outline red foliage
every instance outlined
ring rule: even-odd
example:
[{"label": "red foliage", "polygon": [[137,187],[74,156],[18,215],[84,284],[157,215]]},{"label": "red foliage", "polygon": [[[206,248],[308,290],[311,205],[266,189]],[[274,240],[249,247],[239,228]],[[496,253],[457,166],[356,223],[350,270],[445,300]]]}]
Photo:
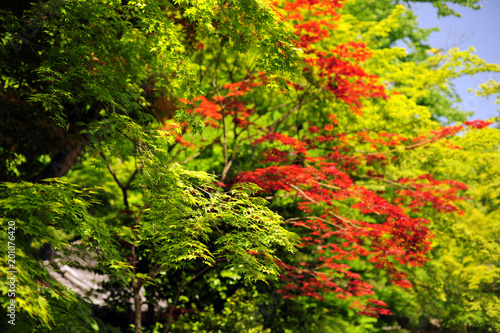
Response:
[{"label": "red foliage", "polygon": [[[256,111],[248,108],[245,99],[257,87],[266,83],[265,72],[242,81],[226,84],[210,99],[201,96],[193,102],[183,102],[194,105],[190,111],[202,116],[208,126],[219,127],[226,117],[230,117],[236,127],[258,129],[266,134],[252,142],[256,149],[261,148],[261,167],[239,173],[233,182],[251,182],[259,185],[267,195],[294,197],[301,216],[289,219],[293,226],[307,230],[300,246],[312,252],[308,260],[295,265],[278,262],[284,272],[281,277],[282,287],[279,291],[286,299],[305,295],[322,301],[330,293],[341,299],[353,299],[352,306],[363,315],[374,316],[391,314],[383,301],[366,297],[375,295],[373,286],[350,266],[354,260],[385,271],[395,285],[406,288],[412,287],[403,269],[423,265],[430,248],[431,234],[428,221],[418,216],[423,209],[433,209],[440,213],[460,212],[455,202],[465,199],[461,193],[468,188],[464,184],[451,180],[439,180],[430,175],[394,180],[384,178],[383,167],[398,158],[397,153],[438,142],[449,145],[448,139],[468,127],[482,129],[491,123],[478,120],[459,125],[439,128],[426,134],[408,137],[401,134],[365,130],[352,133],[343,133],[336,115],[331,114],[300,133],[300,139],[258,127],[249,120]],[[361,66],[373,54],[363,42],[351,42],[338,45],[327,51],[328,44],[318,47],[330,34],[339,16],[335,11],[343,5],[340,0],[297,0],[285,2],[282,7],[287,14],[283,19],[293,25],[297,39],[295,43],[304,53],[308,72],[322,90],[346,104],[351,111],[361,116],[364,100],[392,98],[377,76],[369,74]],[[375,192],[357,184],[353,179],[367,179],[390,183],[395,189],[395,196],[387,200],[383,191]],[[367,146],[377,152],[361,152],[352,148],[360,145]],[[301,92],[304,88],[290,83],[290,88]]]},{"label": "red foliage", "polygon": [[288,14],[285,19],[290,20],[298,20],[302,21],[303,17],[302,13],[305,11],[308,11],[314,14],[314,17],[329,16],[337,16],[336,10],[342,7],[342,3],[346,0],[298,0],[294,1],[285,1],[283,8]]},{"label": "red foliage", "polygon": [[200,96],[192,101],[188,101],[184,99],[179,100],[184,103],[190,105],[195,106],[187,111],[191,113],[196,113],[205,119],[205,123],[214,127],[219,127],[215,120],[219,120],[222,118],[220,112],[221,109],[219,105],[213,102],[208,100],[205,96]]},{"label": "red foliage", "polygon": [[[387,273],[394,284],[404,288],[412,287],[401,267],[406,266],[420,266],[427,260],[426,254],[430,249],[431,232],[428,227],[429,221],[422,218],[415,218],[410,215],[425,206],[442,213],[459,212],[455,202],[465,199],[460,193],[468,188],[464,184],[451,180],[437,180],[431,175],[423,175],[413,179],[402,179],[393,182],[396,187],[396,197],[393,204],[375,193],[354,183],[347,172],[340,170],[336,161],[341,161],[344,170],[349,170],[346,165],[358,166],[374,160],[381,161],[387,160],[383,153],[361,156],[350,156],[346,148],[344,154],[333,152],[314,158],[308,157],[309,149],[314,147],[326,137],[317,134],[334,131],[338,123],[335,117],[330,117],[332,124],[319,127],[313,126],[308,129],[310,136],[303,141],[278,133],[269,134],[253,142],[254,145],[277,142],[287,147],[286,151],[270,148],[264,150],[264,162],[278,164],[239,173],[236,181],[241,182],[249,181],[257,184],[267,193],[272,194],[281,191],[297,196],[297,206],[308,217],[293,219],[293,226],[309,229],[308,235],[303,237],[301,247],[309,247],[317,253],[312,261],[304,262],[298,267],[284,263],[279,263],[283,270],[281,294],[288,299],[306,295],[322,301],[329,292],[342,299],[356,298],[353,305],[363,315],[373,316],[391,314],[383,301],[362,298],[374,294],[373,286],[362,279],[361,275],[352,271],[349,261],[366,260]],[[420,136],[411,140],[400,135],[383,132],[378,133],[358,132],[348,137],[332,134],[328,140],[332,141],[372,143],[373,147],[408,150],[447,138],[465,128],[458,125],[438,129],[425,136]],[[338,202],[353,211],[359,211],[357,220],[339,214]],[[302,164],[295,163],[288,157],[302,155]],[[382,175],[373,172],[368,174],[369,178],[384,180]]]},{"label": "red foliage", "polygon": [[[440,213],[460,212],[454,203],[465,198],[460,194],[467,188],[464,184],[450,180],[437,180],[431,175],[423,175],[414,179],[386,180],[397,189],[393,204],[377,193],[355,183],[350,176],[370,178],[385,181],[384,176],[368,166],[383,166],[398,157],[388,158],[387,154],[413,149],[439,141],[451,144],[445,140],[466,128],[462,125],[445,127],[411,138],[397,133],[363,131],[347,134],[336,130],[339,124],[335,115],[329,115],[326,123],[310,126],[300,140],[280,133],[271,132],[252,143],[266,148],[262,151],[262,167],[239,173],[236,182],[254,182],[269,194],[295,197],[303,216],[288,220],[295,226],[308,230],[300,246],[314,253],[308,261],[295,266],[289,263],[278,263],[283,270],[281,294],[287,299],[305,295],[323,301],[329,292],[341,299],[353,299],[352,307],[358,309],[359,314],[371,316],[386,315],[391,313],[383,301],[365,297],[375,295],[373,286],[351,268],[350,261],[365,261],[386,272],[394,284],[404,288],[412,287],[402,267],[421,266],[427,259],[432,236],[427,219],[413,216],[425,207],[431,208]],[[286,2],[283,7],[288,13],[284,20],[293,21],[297,37],[296,45],[306,54],[305,61],[321,87],[346,103],[354,113],[362,114],[363,100],[391,98],[376,75],[369,74],[360,66],[373,54],[363,42],[352,42],[341,44],[328,51],[319,51],[316,45],[328,38],[338,16],[335,10],[341,6],[341,1],[300,0]],[[352,147],[358,144],[369,145],[377,153],[354,153]],[[320,156],[310,157],[311,150],[329,144],[329,150]],[[489,125],[486,121],[465,122],[466,126],[479,129]],[[310,20],[297,22],[312,13]],[[342,216],[347,210],[352,217]],[[301,92],[302,87],[290,85]]]},{"label": "red foliage", "polygon": [[208,100],[205,96],[199,96],[191,101],[183,99],[178,100],[187,105],[192,105],[193,107],[188,109],[188,112],[196,114],[203,118],[206,125],[212,127],[219,128],[224,117],[231,117],[233,123],[240,127],[249,126],[248,119],[255,110],[246,108],[244,101],[238,98],[244,96],[253,88],[263,85],[266,81],[264,73],[260,73],[257,77],[250,75],[246,80],[229,84],[225,84],[223,88],[227,92],[221,95],[218,90],[217,95]]},{"label": "red foliage", "polygon": [[[289,298],[295,295],[310,296],[321,300],[323,292],[334,292],[337,296],[346,297],[373,295],[373,287],[361,279],[360,275],[352,272],[346,261],[366,258],[377,267],[385,270],[391,276],[392,282],[405,288],[410,286],[405,274],[396,268],[396,263],[411,266],[421,265],[425,260],[425,254],[430,248],[430,232],[426,225],[428,221],[412,218],[406,215],[401,208],[390,203],[365,188],[355,185],[347,174],[339,170],[334,163],[319,160],[309,166],[289,165],[267,167],[241,173],[238,177],[238,181],[250,181],[256,183],[269,193],[279,190],[296,193],[299,199],[298,206],[306,214],[313,214],[320,209],[324,214],[294,221],[295,226],[304,227],[310,230],[309,236],[302,237],[302,246],[312,246],[316,248],[317,257],[314,262],[299,268],[281,263],[286,272],[282,279],[286,283],[281,292]],[[355,220],[340,216],[333,202],[340,201],[347,203],[354,200],[349,206],[364,215],[375,215],[381,217],[381,223],[372,223],[361,220]],[[336,283],[340,280],[345,280],[342,284]]]},{"label": "red foliage", "polygon": [[334,94],[341,100],[351,107],[354,112],[361,113],[362,107],[362,100],[370,98],[387,98],[384,85],[378,83],[378,76],[368,74],[356,63],[350,61],[352,60],[361,62],[367,59],[371,53],[364,43],[349,42],[338,46],[329,53],[316,51],[313,57],[306,59],[306,63],[317,72],[321,80],[324,80],[326,89]]},{"label": "red foliage", "polygon": [[475,120],[473,121],[466,121],[464,124],[473,128],[477,129],[481,129],[490,125],[494,123],[490,122],[489,122],[482,120]]},{"label": "red foliage", "polygon": [[[368,74],[358,65],[371,57],[372,53],[364,43],[351,41],[337,46],[328,52],[319,51],[315,46],[330,36],[329,32],[335,28],[334,21],[340,17],[336,10],[342,7],[342,1],[336,0],[298,0],[294,1],[285,1],[283,9],[289,14],[283,19],[294,22],[295,34],[299,37],[295,44],[311,57],[304,59],[310,68],[314,68],[314,73],[319,76],[324,88],[332,92],[341,100],[351,107],[354,112],[361,113],[363,99],[372,98],[387,98],[384,85],[379,83],[377,76]],[[303,19],[308,16],[308,20]]]},{"label": "red foliage", "polygon": [[325,38],[330,36],[329,31],[331,30],[322,28],[323,27],[329,28],[331,29],[335,27],[335,25],[325,20],[321,20],[319,21],[308,21],[294,25],[295,32],[299,36],[299,40],[296,43],[297,46],[305,49],[312,48],[312,44],[320,41]]},{"label": "red foliage", "polygon": [[467,186],[460,182],[452,180],[435,180],[432,175],[428,174],[419,176],[415,179],[400,179],[398,183],[405,184],[404,188],[397,191],[399,197],[394,201],[411,211],[419,211],[419,208],[430,205],[438,211],[446,213],[455,212],[462,213],[454,203],[465,198],[459,196],[459,192],[467,190]]}]

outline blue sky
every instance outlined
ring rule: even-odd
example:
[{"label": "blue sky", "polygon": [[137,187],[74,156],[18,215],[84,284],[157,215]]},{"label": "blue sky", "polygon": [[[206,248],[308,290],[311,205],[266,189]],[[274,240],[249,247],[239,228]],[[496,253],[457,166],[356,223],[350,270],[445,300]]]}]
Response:
[{"label": "blue sky", "polygon": [[[476,50],[476,54],[490,63],[500,64],[500,0],[481,0],[482,9],[476,11],[456,5],[449,6],[463,15],[459,18],[453,17],[437,18],[437,11],[431,4],[423,3],[412,3],[411,7],[419,17],[420,26],[427,28],[439,27],[440,31],[432,34],[429,40],[429,44],[434,47],[446,50],[453,47],[458,47],[463,50],[473,46]],[[500,104],[494,104],[496,95],[488,98],[478,97],[468,91],[469,88],[476,88],[480,84],[492,79],[500,82],[500,73],[481,73],[472,77],[464,77],[453,81],[459,94],[462,98],[461,109],[476,112],[470,119],[486,119],[499,116]]]}]

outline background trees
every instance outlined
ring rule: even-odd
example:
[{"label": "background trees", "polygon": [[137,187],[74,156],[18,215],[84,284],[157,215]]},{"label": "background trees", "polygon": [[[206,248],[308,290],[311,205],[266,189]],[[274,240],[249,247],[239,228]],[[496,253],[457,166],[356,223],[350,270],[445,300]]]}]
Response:
[{"label": "background trees", "polygon": [[[86,330],[207,331],[369,332],[394,327],[417,330],[432,326],[454,331],[498,328],[498,246],[494,226],[498,195],[484,179],[495,179],[498,156],[498,131],[481,121],[463,123],[465,115],[452,107],[454,96],[450,78],[498,69],[468,52],[454,49],[444,54],[425,45],[426,30],[419,29],[410,11],[389,1],[330,1],[147,2],[64,2],[16,3],[3,10],[2,51],[2,157],[2,219],[17,221],[19,287],[18,304],[27,329],[58,331],[76,327]],[[108,277],[100,293],[105,294],[106,304],[94,307],[59,285],[35,254],[47,242],[66,255],[59,262],[85,267],[70,256],[93,252],[94,270]],[[451,14],[443,2],[434,2],[442,15]],[[407,50],[393,46],[396,41],[409,41]],[[280,280],[255,283],[280,274]]]}]

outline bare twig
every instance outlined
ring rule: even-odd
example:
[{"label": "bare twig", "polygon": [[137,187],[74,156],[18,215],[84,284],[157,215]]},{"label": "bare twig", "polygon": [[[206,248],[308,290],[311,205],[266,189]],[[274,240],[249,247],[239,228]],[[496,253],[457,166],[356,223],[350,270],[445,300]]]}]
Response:
[{"label": "bare twig", "polygon": [[107,162],[107,167],[110,173],[119,187],[121,188],[125,188],[124,187],[121,183],[117,177],[115,172],[111,166],[111,164],[109,163],[104,155],[104,154],[101,153],[101,155]]},{"label": "bare twig", "polygon": [[181,163],[181,164],[185,164],[189,162],[191,160],[195,158],[201,154],[201,152],[198,152],[193,155],[189,157],[185,160],[182,162]]},{"label": "bare twig", "polygon": [[181,294],[182,290],[186,285],[190,283],[203,274],[211,267],[207,266],[199,272],[188,280],[183,283],[179,286],[178,290],[168,314],[168,320],[167,325],[163,331],[163,333],[167,333],[169,331],[173,321],[173,317],[172,316],[177,304],[179,298]]},{"label": "bare twig", "polygon": [[319,185],[329,188],[336,190],[341,190],[341,188],[333,185],[321,183],[319,182],[317,182]]},{"label": "bare twig", "polygon": [[295,189],[301,193],[306,199],[314,203],[316,203],[318,202],[308,196],[305,192],[296,186],[295,185],[291,185],[291,187]]},{"label": "bare twig", "polygon": [[234,147],[232,156],[231,157],[231,158],[225,166],[223,170],[221,178],[221,182],[225,182],[224,181],[231,166],[236,156],[236,154],[240,145],[242,141],[241,139],[239,142],[238,140],[236,147]]},{"label": "bare twig", "polygon": [[[284,221],[284,223],[290,222],[293,221],[297,221],[305,219],[315,219],[321,221],[325,223],[333,226],[337,228],[345,230],[346,229],[337,224],[333,223],[333,222],[326,219],[315,216],[307,216],[305,217],[301,217],[291,218]],[[310,229],[309,227],[305,226],[305,227]]]},{"label": "bare twig", "polygon": [[330,213],[328,214],[331,214],[338,219],[351,226],[356,228],[361,229],[361,227],[358,227],[360,226],[354,224],[349,220],[337,214],[333,213],[328,212]]},{"label": "bare twig", "polygon": [[139,170],[136,168],[125,185],[119,180],[114,170],[104,154],[102,153],[101,152],[101,156],[107,163],[107,167],[110,173],[118,186],[121,190],[122,192],[124,205],[127,212],[131,211],[130,210],[127,191],[130,189],[130,186],[132,182],[137,174]]},{"label": "bare twig", "polygon": [[403,188],[408,189],[415,191],[416,189],[412,187],[404,185],[395,181],[384,178],[371,178],[374,179],[379,179],[383,180],[383,181],[395,186]]},{"label": "bare twig", "polygon": [[218,99],[219,104],[221,108],[222,120],[221,118],[223,130],[223,138],[224,158],[224,164],[226,168],[228,162],[227,141],[227,132],[225,120],[225,106],[222,102],[222,100],[218,87],[216,83],[212,78],[211,80],[213,85],[216,91],[216,92]]},{"label": "bare twig", "polygon": [[277,198],[289,197],[293,197],[292,195],[284,194],[280,195],[270,196],[263,197],[265,198],[263,199],[270,200]]},{"label": "bare twig", "polygon": [[374,153],[376,152],[355,151],[358,153],[370,156],[373,155],[379,155],[383,154],[396,152],[401,151],[414,149],[423,146],[431,144],[438,141],[439,139],[443,139],[451,136],[453,135],[446,135],[448,136],[444,136],[441,138],[433,139],[433,138],[420,142],[410,145],[401,147],[386,151]]},{"label": "bare twig", "polygon": [[[352,222],[345,218],[339,215],[329,211],[327,211],[327,213],[344,222],[354,227],[359,228],[361,228],[360,227],[352,223]],[[311,198],[302,190],[296,186],[295,185],[291,185],[291,187],[292,187],[298,191],[308,200],[314,203],[318,203],[318,202]],[[333,224],[333,225],[337,226],[334,224]]]},{"label": "bare twig", "polygon": [[[288,111],[279,119],[270,125],[269,128],[274,128],[274,130],[276,130],[278,126],[282,123],[295,111],[301,108],[304,103],[307,99],[308,93],[312,86],[310,86],[302,95],[299,100],[297,105],[296,105]],[[317,93],[318,95],[322,90],[323,88],[320,88]]]}]

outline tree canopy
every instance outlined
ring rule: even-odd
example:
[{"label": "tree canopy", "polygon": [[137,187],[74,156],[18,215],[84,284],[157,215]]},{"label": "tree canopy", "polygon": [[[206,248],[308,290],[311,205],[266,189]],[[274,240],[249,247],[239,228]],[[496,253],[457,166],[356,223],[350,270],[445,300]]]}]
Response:
[{"label": "tree canopy", "polygon": [[[470,110],[459,110],[452,80],[463,75],[500,71],[499,65],[486,63],[470,50],[437,50],[426,43],[431,30],[419,28],[410,3],[427,1],[437,7],[437,15],[459,15],[446,4],[450,2],[477,9],[479,0],[429,1],[357,0],[127,1],[18,1],[0,6],[1,46],[0,199],[1,243],[15,248],[15,262],[4,252],[0,274],[5,280],[15,268],[15,295],[3,298],[5,308],[15,299],[17,312],[14,326],[5,315],[2,327],[15,331],[76,332],[361,332],[442,330],[460,332],[500,330],[498,284],[500,273],[498,172],[500,133],[491,120],[466,121]],[[100,287],[78,292],[61,284],[66,266],[102,276]],[[478,97],[499,93],[498,83],[490,81],[479,87]],[[2,293],[8,296],[12,288],[4,283]]]}]

